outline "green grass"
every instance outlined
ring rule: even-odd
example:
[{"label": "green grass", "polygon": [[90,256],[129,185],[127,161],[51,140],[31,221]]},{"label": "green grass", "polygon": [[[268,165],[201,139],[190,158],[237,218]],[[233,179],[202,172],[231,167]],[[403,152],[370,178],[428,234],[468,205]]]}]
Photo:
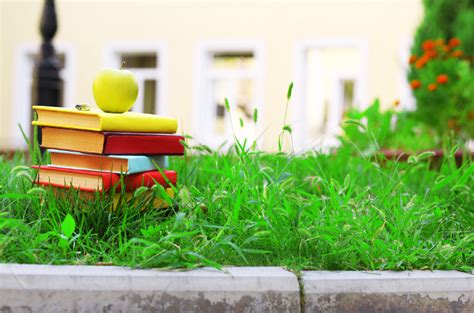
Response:
[{"label": "green grass", "polygon": [[[138,203],[122,202],[114,212],[110,197],[97,195],[94,201],[83,201],[73,190],[64,198],[56,198],[48,188],[38,188],[31,184],[32,171],[27,167],[30,163],[19,153],[11,160],[0,157],[0,262],[56,264],[111,264],[138,267],[186,268],[207,265],[215,266],[230,265],[284,266],[292,269],[363,270],[446,269],[471,270],[474,263],[473,249],[474,245],[474,164],[468,159],[458,168],[452,158],[446,158],[440,166],[433,167],[425,153],[407,163],[364,157],[345,152],[329,155],[311,153],[298,156],[244,151],[238,147],[234,153],[221,154],[198,147],[199,155],[171,158],[171,168],[179,172],[178,194],[173,203],[178,209],[140,211],[142,189],[136,193]],[[155,189],[157,196],[163,192],[159,187]]]}]

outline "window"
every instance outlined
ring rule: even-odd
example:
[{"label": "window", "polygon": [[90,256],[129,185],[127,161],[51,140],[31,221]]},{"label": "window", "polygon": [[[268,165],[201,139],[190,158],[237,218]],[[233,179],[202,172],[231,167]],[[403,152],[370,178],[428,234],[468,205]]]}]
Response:
[{"label": "window", "polygon": [[[15,83],[14,98],[15,108],[13,111],[13,117],[14,139],[13,147],[21,149],[27,147],[18,128],[18,123],[25,133],[31,135],[33,131],[31,125],[31,121],[33,117],[31,106],[36,105],[37,93],[37,86],[33,78],[35,64],[39,55],[39,46],[35,45],[21,46],[16,53],[17,56],[15,66]],[[60,93],[60,105],[66,107],[73,107],[75,103],[73,103],[73,91],[74,85],[73,76],[73,51],[71,47],[60,44],[56,46],[56,53],[61,66],[60,75],[62,82]]]},{"label": "window", "polygon": [[163,50],[160,46],[154,45],[141,45],[131,44],[127,45],[113,46],[108,53],[108,65],[117,68],[122,67],[133,72],[137,79],[139,87],[139,91],[137,100],[130,111],[137,112],[155,114],[165,114],[164,91],[164,61],[163,63],[164,55]]},{"label": "window", "polygon": [[[253,111],[261,106],[261,75],[259,50],[255,46],[243,47],[235,46],[221,47],[217,46],[204,46],[200,52],[200,60],[201,64],[198,81],[199,85],[197,110],[199,119],[197,123],[199,130],[196,134],[201,142],[216,148],[227,141],[227,147],[233,142],[233,134],[242,142],[247,139],[249,146],[256,138],[257,127],[253,121]],[[230,116],[225,107],[225,98],[229,100]]]},{"label": "window", "polygon": [[295,129],[297,133],[296,138],[300,147],[304,149],[320,145],[325,146],[330,146],[337,143],[336,137],[340,132],[340,124],[346,112],[353,106],[364,106],[367,75],[367,48],[364,42],[349,39],[345,40],[323,40],[312,43],[306,43],[301,45],[298,50],[299,74],[296,83],[301,105],[299,109],[298,120],[299,124]]},{"label": "window", "polygon": [[353,106],[354,102],[354,90],[355,80],[353,79],[348,79],[346,80],[342,80],[342,89],[341,93],[343,97],[342,105],[343,109],[343,115]]}]

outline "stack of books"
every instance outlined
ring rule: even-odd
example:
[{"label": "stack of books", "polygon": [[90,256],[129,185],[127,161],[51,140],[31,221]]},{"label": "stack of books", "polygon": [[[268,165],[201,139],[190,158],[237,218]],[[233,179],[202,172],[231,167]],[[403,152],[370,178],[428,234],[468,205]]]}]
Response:
[{"label": "stack of books", "polygon": [[177,130],[177,121],[173,118],[149,114],[128,112],[124,113],[106,113],[99,111],[83,111],[75,109],[60,108],[43,106],[34,106],[38,118],[33,124],[41,127],[42,138],[40,147],[49,149],[51,159],[50,164],[33,166],[38,172],[35,182],[40,185],[53,186],[57,190],[72,188],[80,190],[82,194],[92,195],[96,192],[118,191],[123,188],[131,195],[139,186],[151,187],[156,184],[162,184],[169,196],[173,196],[173,189],[168,187],[177,183],[177,173],[167,169],[167,155],[184,155],[184,147],[181,142],[185,138],[174,134]]}]

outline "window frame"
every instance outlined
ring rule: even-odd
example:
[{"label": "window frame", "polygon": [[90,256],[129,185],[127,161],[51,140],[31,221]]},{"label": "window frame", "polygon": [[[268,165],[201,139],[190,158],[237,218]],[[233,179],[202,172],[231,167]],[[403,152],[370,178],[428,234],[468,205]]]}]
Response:
[{"label": "window frame", "polygon": [[[12,118],[15,123],[14,128],[15,129],[13,137],[14,142],[11,142],[9,146],[15,149],[26,149],[27,146],[19,129],[16,131],[17,123],[20,123],[25,134],[29,135],[31,132],[31,99],[32,95],[31,88],[34,70],[34,60],[31,55],[40,54],[40,44],[28,43],[17,48],[15,52],[13,78],[14,86],[12,103],[16,106],[12,113]],[[74,100],[76,83],[75,80],[75,50],[72,45],[64,43],[54,43],[56,54],[64,54],[64,68],[58,73],[63,82],[63,107],[70,108],[74,107]]]},{"label": "window frame", "polygon": [[[225,140],[229,139],[226,145],[228,148],[233,141],[227,134],[223,136],[216,136],[212,130],[216,122],[214,103],[207,100],[211,98],[213,90],[210,83],[215,79],[240,79],[244,78],[251,79],[254,83],[254,88],[253,103],[258,111],[259,120],[261,121],[264,115],[264,93],[263,89],[264,69],[264,63],[263,44],[258,41],[235,41],[214,40],[210,41],[203,41],[198,44],[195,55],[194,100],[193,110],[194,128],[195,139],[202,143],[215,148],[221,145]],[[211,61],[216,54],[221,54],[224,53],[252,53],[255,65],[253,69],[237,70],[213,69]],[[262,137],[257,135],[261,133],[261,122],[255,126],[255,137],[259,145]],[[231,110],[235,103],[230,99]],[[237,124],[233,127],[239,127]]]},{"label": "window frame", "polygon": [[155,53],[157,58],[157,66],[155,69],[151,68],[125,68],[133,72],[137,79],[139,84],[139,92],[136,104],[132,107],[132,111],[139,112],[143,112],[144,107],[143,98],[144,84],[145,80],[155,80],[156,82],[155,91],[155,114],[160,115],[168,115],[167,96],[166,92],[167,90],[167,60],[166,47],[164,43],[148,43],[126,42],[122,42],[120,43],[114,43],[107,45],[104,55],[104,63],[106,67],[120,68],[121,64],[121,55],[126,54]]},{"label": "window frame", "polygon": [[[304,151],[313,149],[314,144],[311,137],[307,135],[308,127],[306,120],[306,96],[307,52],[314,49],[337,48],[348,48],[355,49],[360,52],[359,65],[355,73],[339,73],[333,74],[333,80],[336,80],[338,85],[340,81],[348,78],[355,81],[354,96],[356,107],[363,108],[368,106],[367,88],[369,73],[369,44],[368,39],[352,37],[329,37],[324,38],[301,40],[296,43],[294,55],[295,61],[295,84],[294,101],[299,104],[297,107],[294,125],[295,141],[295,145],[298,150]],[[342,111],[342,107],[331,108],[332,113],[328,121],[328,127],[326,127],[326,135],[321,138],[321,148],[325,148],[337,145],[336,134],[339,127],[340,119],[336,113]],[[330,93],[330,99],[337,99],[337,86]],[[324,68],[324,64],[320,63],[321,68]]]},{"label": "window frame", "polygon": [[411,48],[413,44],[413,37],[405,37],[401,42],[398,54],[401,69],[399,78],[400,84],[399,95],[400,93],[400,108],[408,111],[412,111],[416,110],[416,100],[414,96],[413,91],[410,86],[408,79],[408,74],[410,70],[410,65],[408,61],[409,60]]}]

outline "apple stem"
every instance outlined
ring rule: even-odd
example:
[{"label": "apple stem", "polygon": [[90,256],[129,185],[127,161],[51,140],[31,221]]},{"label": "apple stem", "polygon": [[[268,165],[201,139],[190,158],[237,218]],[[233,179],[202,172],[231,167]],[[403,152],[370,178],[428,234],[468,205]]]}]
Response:
[{"label": "apple stem", "polygon": [[127,62],[123,61],[122,62],[119,69],[122,70],[124,66],[126,63]]}]

